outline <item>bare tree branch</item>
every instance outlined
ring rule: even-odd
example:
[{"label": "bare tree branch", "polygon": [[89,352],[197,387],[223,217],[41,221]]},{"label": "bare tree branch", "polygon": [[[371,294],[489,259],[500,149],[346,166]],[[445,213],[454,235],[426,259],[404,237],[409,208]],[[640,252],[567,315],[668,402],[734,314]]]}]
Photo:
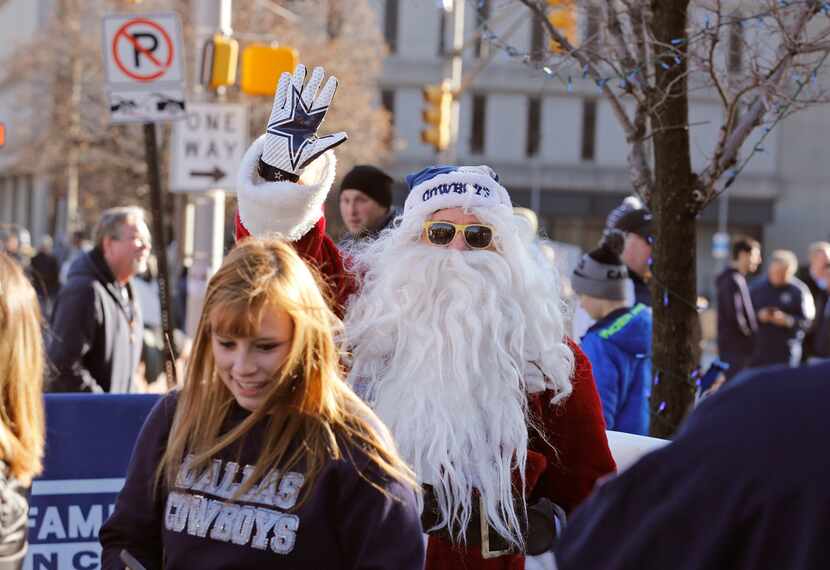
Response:
[{"label": "bare tree branch", "polygon": [[[768,108],[764,98],[759,94],[746,113],[738,121],[733,129],[721,129],[721,135],[711,162],[698,178],[699,188],[702,192],[701,209],[714,198],[715,184],[722,174],[736,162],[739,150],[751,133],[760,123]],[[792,28],[782,30],[785,35],[777,51],[781,56],[779,61],[768,76],[766,84],[768,89],[779,85],[794,58],[798,53],[798,38],[802,36],[810,20],[820,9],[820,2],[808,2],[803,8]]]},{"label": "bare tree branch", "polygon": [[645,128],[642,122],[636,123],[637,116],[635,112],[635,122],[630,118],[621,100],[608,84],[608,79],[604,77],[594,62],[584,53],[574,47],[551,23],[547,18],[543,7],[538,3],[531,0],[520,0],[543,24],[551,37],[572,57],[577,60],[591,78],[595,81],[603,95],[610,103],[612,111],[622,127],[627,141],[631,146],[628,160],[634,191],[648,202],[653,190],[653,178],[642,140],[645,135]]}]

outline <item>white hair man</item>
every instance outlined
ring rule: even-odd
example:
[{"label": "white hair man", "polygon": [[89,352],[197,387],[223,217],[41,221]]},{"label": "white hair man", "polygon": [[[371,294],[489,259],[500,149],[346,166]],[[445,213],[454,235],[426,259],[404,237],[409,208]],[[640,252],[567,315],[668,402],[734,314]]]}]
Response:
[{"label": "white hair man", "polygon": [[[613,469],[604,436],[593,378],[582,353],[573,377],[575,349],[566,341],[556,274],[547,265],[536,262],[522,239],[508,194],[489,167],[432,167],[407,177],[410,190],[399,226],[360,253],[354,263],[363,274],[363,288],[348,306],[344,329],[351,354],[351,379],[390,429],[402,453],[425,485],[425,528],[431,535],[428,568],[474,567],[478,552],[509,551],[501,557],[504,564],[526,550],[537,529],[524,527],[525,508],[535,499],[546,498],[569,509],[584,497],[597,477]],[[567,480],[581,468],[569,463],[574,446],[582,446],[579,452],[596,471],[577,475],[591,480]],[[487,547],[482,548],[481,520],[490,528]],[[466,550],[450,547],[466,543]]]},{"label": "white hair man", "polygon": [[[539,505],[541,498],[570,510],[589,494],[597,479],[614,469],[604,430],[601,407],[589,364],[584,355],[565,336],[556,274],[546,265],[536,264],[521,237],[508,194],[489,167],[433,167],[407,177],[410,190],[400,225],[383,233],[377,241],[358,251],[352,263],[361,277],[362,290],[347,304],[344,343],[350,354],[350,379],[390,429],[402,454],[424,485],[424,528],[430,533],[426,570],[524,568],[524,553],[544,555],[551,545],[553,516]],[[302,194],[321,203],[332,182],[306,187],[279,174],[268,184],[251,165],[263,155],[260,141],[249,150],[239,198],[241,227],[253,234],[268,231],[266,201],[277,207],[283,199]],[[277,230],[306,251],[306,243],[319,237],[319,210],[311,206],[297,210],[314,213],[294,226]],[[343,282],[335,269],[343,265],[322,260],[321,271],[334,283]],[[333,168],[333,160],[319,161],[323,169]],[[334,178],[321,172],[318,181]]]}]

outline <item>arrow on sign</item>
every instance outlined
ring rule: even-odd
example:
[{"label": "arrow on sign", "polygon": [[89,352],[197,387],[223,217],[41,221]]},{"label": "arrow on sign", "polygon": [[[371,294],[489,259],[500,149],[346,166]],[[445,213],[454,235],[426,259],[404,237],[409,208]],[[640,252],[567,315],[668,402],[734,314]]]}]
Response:
[{"label": "arrow on sign", "polygon": [[196,171],[190,170],[190,177],[212,177],[214,182],[218,181],[226,176],[226,173],[217,166],[212,169],[214,170],[206,171]]}]

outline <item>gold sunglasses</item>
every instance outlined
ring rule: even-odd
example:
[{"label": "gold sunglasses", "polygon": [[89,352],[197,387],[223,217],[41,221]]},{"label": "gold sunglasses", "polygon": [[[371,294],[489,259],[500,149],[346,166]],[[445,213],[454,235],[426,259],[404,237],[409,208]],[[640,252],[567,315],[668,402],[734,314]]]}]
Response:
[{"label": "gold sunglasses", "polygon": [[472,249],[485,249],[491,245],[494,232],[492,227],[481,223],[463,224],[455,224],[450,222],[440,221],[426,221],[423,225],[423,229],[429,242],[434,245],[439,246],[448,246],[453,240],[457,232],[461,232],[467,245]]}]

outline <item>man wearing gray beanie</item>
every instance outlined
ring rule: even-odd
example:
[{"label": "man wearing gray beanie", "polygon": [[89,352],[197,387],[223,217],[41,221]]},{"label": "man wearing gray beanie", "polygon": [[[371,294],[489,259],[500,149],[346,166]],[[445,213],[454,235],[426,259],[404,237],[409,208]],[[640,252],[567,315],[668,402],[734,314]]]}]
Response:
[{"label": "man wearing gray beanie", "polygon": [[341,216],[347,228],[347,232],[338,245],[342,248],[349,248],[359,243],[374,240],[384,229],[388,228],[399,214],[398,210],[392,207],[392,191],[393,179],[379,168],[369,165],[358,165],[345,175],[341,183],[339,195],[339,204]]},{"label": "man wearing gray beanie", "polygon": [[648,400],[651,386],[651,347],[652,311],[646,305],[639,303],[630,308],[626,301],[627,268],[619,257],[623,247],[623,237],[618,231],[605,236],[600,246],[582,257],[571,277],[572,286],[585,310],[596,322],[581,339],[581,347],[591,361],[602,403],[607,429],[643,435],[648,434],[649,422]]}]

